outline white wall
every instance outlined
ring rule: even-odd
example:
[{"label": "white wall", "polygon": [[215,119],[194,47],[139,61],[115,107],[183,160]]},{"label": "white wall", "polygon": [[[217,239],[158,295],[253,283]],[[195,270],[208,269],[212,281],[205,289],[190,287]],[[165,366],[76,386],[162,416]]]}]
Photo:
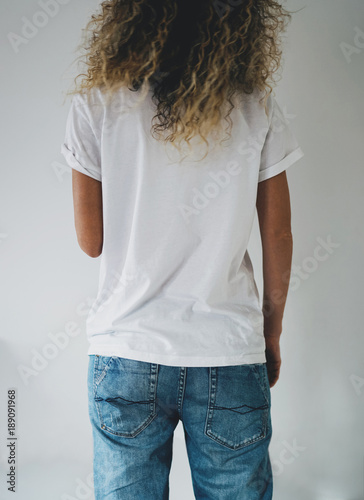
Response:
[{"label": "white wall", "polygon": [[[59,11],[52,18],[40,17],[41,2],[25,0],[2,0],[0,8],[2,89],[2,159],[0,191],[1,214],[0,223],[1,316],[0,320],[1,410],[0,417],[1,497],[25,500],[63,500],[93,498],[92,490],[76,490],[81,481],[86,483],[92,471],[92,437],[87,410],[85,313],[96,293],[100,260],[87,257],[78,247],[74,228],[70,173],[60,153],[69,101],[64,105],[64,91],[70,87],[75,67],[70,67],[86,19],[99,3],[94,0],[58,0]],[[282,77],[275,92],[279,101],[291,116],[291,125],[305,154],[304,158],[287,170],[291,196],[294,245],[292,284],[287,302],[281,341],[282,365],[280,380],[272,390],[273,436],[270,451],[275,474],[275,500],[361,500],[364,494],[364,454],[363,447],[364,369],[362,324],[363,242],[363,213],[362,194],[364,175],[364,98],[364,5],[362,0],[291,1],[286,4],[291,9],[303,9],[294,15],[286,37]],[[171,500],[193,500],[193,493],[181,422],[175,432],[174,455],[170,479]],[[4,477],[7,472],[6,423],[7,389],[17,388],[17,494],[9,495]],[[30,367],[34,355],[53,342],[50,336],[72,328],[73,321],[77,335],[70,337],[68,345],[25,383],[19,373],[19,366]],[[45,24],[16,51],[8,38],[9,33],[22,34],[24,17]],[[255,268],[258,287],[262,291],[261,252],[256,220],[249,249]],[[321,243],[331,239],[337,245],[329,253]],[[296,442],[296,454],[288,451]]]}]

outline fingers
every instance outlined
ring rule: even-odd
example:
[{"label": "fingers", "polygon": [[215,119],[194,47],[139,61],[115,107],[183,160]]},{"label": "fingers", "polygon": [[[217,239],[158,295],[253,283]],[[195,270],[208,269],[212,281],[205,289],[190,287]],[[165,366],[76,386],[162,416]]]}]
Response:
[{"label": "fingers", "polygon": [[278,380],[280,372],[280,364],[282,363],[267,363],[268,378],[270,386],[271,388],[275,385]]}]

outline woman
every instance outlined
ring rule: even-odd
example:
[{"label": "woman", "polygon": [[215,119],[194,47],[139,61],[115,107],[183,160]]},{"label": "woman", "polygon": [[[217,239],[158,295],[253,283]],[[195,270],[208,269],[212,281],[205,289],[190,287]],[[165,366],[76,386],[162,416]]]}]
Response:
[{"label": "woman", "polygon": [[[268,449],[272,433],[270,389],[278,380],[281,362],[279,343],[290,274],[292,251],[289,194],[285,170],[304,155],[273,96],[269,80],[280,65],[279,35],[291,15],[273,0],[215,1],[110,0],[102,2],[100,12],[92,16],[85,31],[90,35],[85,41],[87,71],[73,93],[62,151],[72,171],[76,234],[81,249],[92,257],[102,256],[98,292],[87,319],[89,367],[88,376],[89,411],[94,440],[94,483],[96,499],[168,499],[174,428],[182,420],[196,499],[272,499],[272,472]],[[256,209],[262,238],[264,290],[262,308],[247,247]]]}]

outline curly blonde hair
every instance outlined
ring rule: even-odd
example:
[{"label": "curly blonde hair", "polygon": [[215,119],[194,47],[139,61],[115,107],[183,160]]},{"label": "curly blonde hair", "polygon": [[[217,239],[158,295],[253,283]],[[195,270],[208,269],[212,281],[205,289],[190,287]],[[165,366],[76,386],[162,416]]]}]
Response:
[{"label": "curly blonde hair", "polygon": [[[127,87],[131,92],[147,88],[153,91],[152,98],[156,108],[156,113],[152,120],[151,134],[159,140],[165,130],[171,133],[163,138],[165,143],[170,142],[179,149],[183,139],[189,145],[191,138],[197,135],[207,144],[206,135],[213,131],[221,130],[222,115],[229,124],[228,136],[231,132],[231,120],[229,116],[234,106],[233,99],[236,94],[250,94],[256,89],[266,91],[265,102],[273,89],[269,81],[280,66],[282,52],[280,46],[280,34],[285,28],[292,15],[274,0],[105,0],[100,5],[100,12],[92,15],[84,30],[85,38],[79,47],[85,51],[80,57],[86,65],[87,71],[76,76],[74,80],[76,85],[68,94],[82,93],[97,86],[110,97],[119,87]],[[79,86],[76,80],[83,77]]]}]

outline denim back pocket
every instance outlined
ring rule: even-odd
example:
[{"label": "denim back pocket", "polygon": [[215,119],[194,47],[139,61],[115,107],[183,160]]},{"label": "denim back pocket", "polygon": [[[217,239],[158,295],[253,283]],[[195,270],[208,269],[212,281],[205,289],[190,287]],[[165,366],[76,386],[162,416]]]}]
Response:
[{"label": "denim back pocket", "polygon": [[94,398],[101,428],[112,434],[123,437],[134,437],[147,427],[157,415],[156,410],[156,393],[158,370],[158,364],[144,362],[113,356],[100,356],[95,356],[94,373]]},{"label": "denim back pocket", "polygon": [[210,438],[220,444],[234,450],[240,449],[265,438],[267,434],[267,430],[271,401],[271,397],[266,365],[261,363],[232,366],[211,367],[210,372],[208,406],[204,432]]}]

